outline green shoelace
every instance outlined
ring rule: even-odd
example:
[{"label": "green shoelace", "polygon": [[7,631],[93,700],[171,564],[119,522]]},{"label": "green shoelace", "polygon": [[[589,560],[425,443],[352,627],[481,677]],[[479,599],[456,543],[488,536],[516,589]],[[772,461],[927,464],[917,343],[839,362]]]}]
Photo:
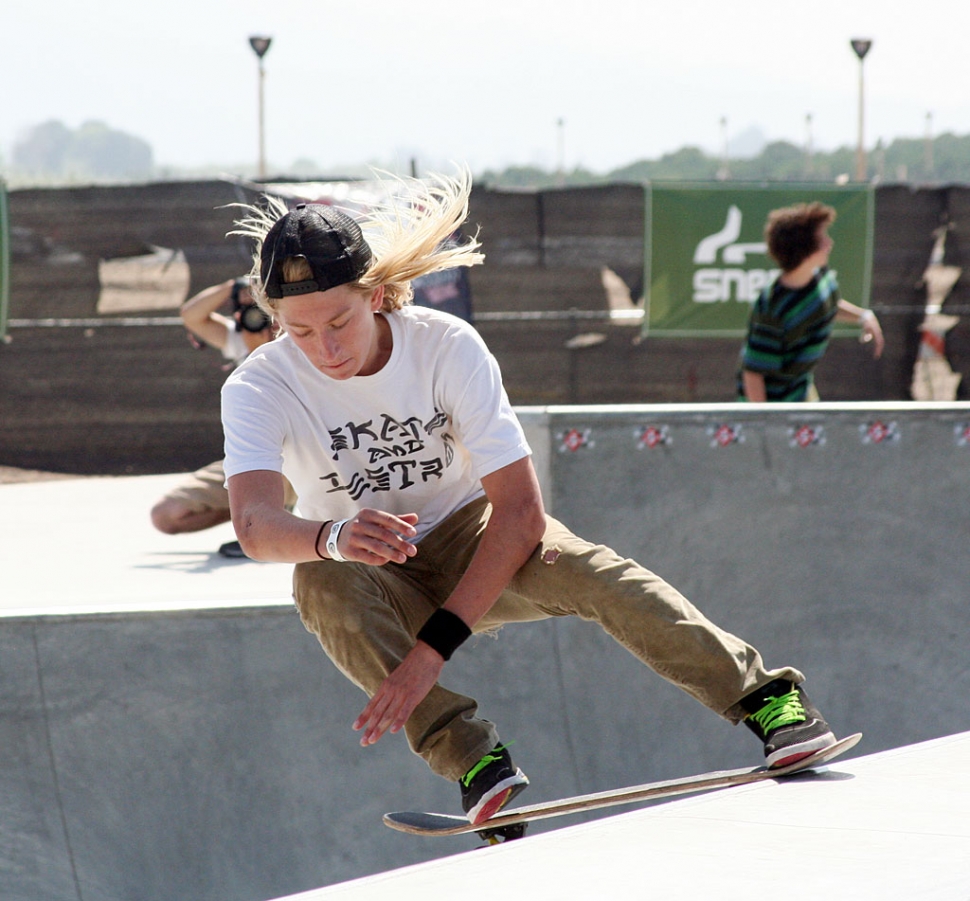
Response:
[{"label": "green shoelace", "polygon": [[806,717],[804,707],[800,700],[796,689],[782,696],[768,699],[765,705],[758,711],[749,715],[759,726],[762,730],[766,734],[779,727],[804,721]]},{"label": "green shoelace", "polygon": [[461,779],[462,784],[467,788],[472,780],[479,772],[492,763],[502,759],[496,755],[495,752],[502,752],[510,745],[500,745],[487,754],[464,775]]}]

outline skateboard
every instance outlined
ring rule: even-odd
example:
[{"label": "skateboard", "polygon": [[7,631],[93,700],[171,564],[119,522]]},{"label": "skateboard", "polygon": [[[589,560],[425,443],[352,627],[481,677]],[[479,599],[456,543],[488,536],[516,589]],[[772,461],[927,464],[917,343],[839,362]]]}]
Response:
[{"label": "skateboard", "polygon": [[476,833],[491,843],[523,837],[527,823],[537,820],[608,807],[744,785],[787,776],[822,765],[854,747],[863,736],[860,732],[844,738],[827,748],[788,766],[772,769],[761,767],[721,771],[561,799],[503,811],[483,823],[474,826],[464,817],[425,812],[407,811],[386,813],[383,818],[385,825],[402,832],[425,836],[449,836]]}]

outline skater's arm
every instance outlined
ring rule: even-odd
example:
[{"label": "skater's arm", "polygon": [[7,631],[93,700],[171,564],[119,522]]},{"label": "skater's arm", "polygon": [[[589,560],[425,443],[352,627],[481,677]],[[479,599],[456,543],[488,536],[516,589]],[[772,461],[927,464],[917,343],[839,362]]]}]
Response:
[{"label": "skater's arm", "polygon": [[231,476],[227,482],[233,526],[241,547],[251,559],[276,562],[301,562],[318,558],[313,547],[320,524],[294,516],[285,509],[283,476],[279,473],[267,470],[254,470]]},{"label": "skater's arm", "polygon": [[[249,558],[265,561],[296,563],[314,561],[326,556],[326,540],[331,523],[304,519],[285,510],[283,477],[280,473],[267,470],[256,470],[230,476],[228,486],[233,525],[241,546]],[[378,566],[391,560],[402,563],[417,551],[407,539],[415,534],[416,514],[406,514],[399,517],[379,510],[365,509],[345,524],[340,533],[338,546],[343,557]]]},{"label": "skater's arm", "polygon": [[545,514],[537,478],[530,457],[525,457],[481,479],[492,510],[478,547],[467,570],[443,607],[461,618],[470,629],[489,611],[514,575],[529,559],[542,537],[545,529]]},{"label": "skater's arm", "polygon": [[[468,568],[444,606],[471,628],[489,611],[513,576],[533,553],[545,530],[545,516],[537,478],[530,459],[524,458],[482,479],[484,489],[493,509],[477,549]],[[418,641],[396,670],[390,674],[354,723],[354,729],[363,731],[361,745],[375,744],[387,730],[394,734],[402,728],[413,711],[435,684],[445,662],[440,654],[423,641]]]}]

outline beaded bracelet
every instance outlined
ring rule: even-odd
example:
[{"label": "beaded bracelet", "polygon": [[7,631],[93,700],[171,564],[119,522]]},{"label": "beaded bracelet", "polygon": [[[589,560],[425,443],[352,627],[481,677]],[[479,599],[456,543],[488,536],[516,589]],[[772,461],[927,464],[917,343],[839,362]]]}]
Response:
[{"label": "beaded bracelet", "polygon": [[322,560],[329,559],[321,553],[319,547],[319,541],[325,529],[331,521],[324,521],[319,528],[314,545],[314,549],[318,557]]}]

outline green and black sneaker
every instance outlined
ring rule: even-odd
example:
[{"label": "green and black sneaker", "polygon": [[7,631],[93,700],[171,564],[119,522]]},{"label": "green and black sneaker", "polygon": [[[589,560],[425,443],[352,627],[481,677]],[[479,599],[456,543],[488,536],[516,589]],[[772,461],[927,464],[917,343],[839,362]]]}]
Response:
[{"label": "green and black sneaker", "polygon": [[529,780],[521,770],[515,767],[506,746],[500,745],[487,754],[460,779],[463,809],[472,825],[477,825],[493,817],[529,784]]},{"label": "green and black sneaker", "polygon": [[776,680],[740,700],[747,713],[744,722],[763,741],[767,768],[780,768],[794,763],[834,744],[836,739],[830,728],[800,686],[785,680]]}]

